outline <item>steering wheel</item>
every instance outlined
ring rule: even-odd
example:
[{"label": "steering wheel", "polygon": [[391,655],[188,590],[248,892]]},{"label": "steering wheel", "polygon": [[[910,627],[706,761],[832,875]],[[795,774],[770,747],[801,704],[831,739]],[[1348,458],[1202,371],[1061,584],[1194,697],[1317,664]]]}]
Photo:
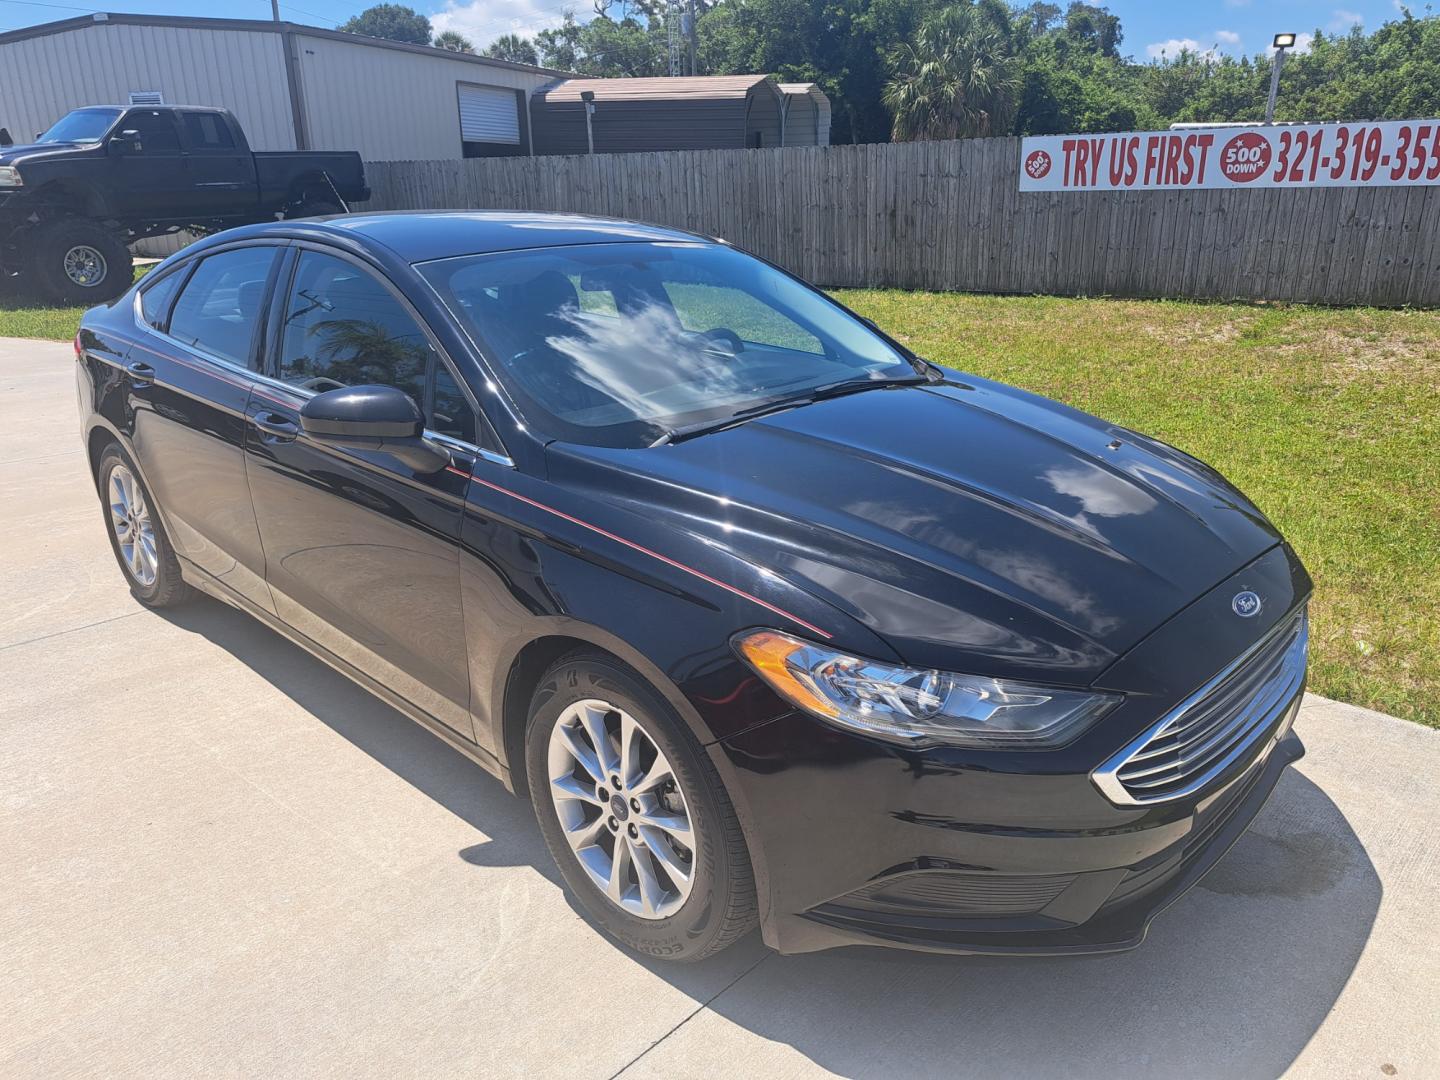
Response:
[{"label": "steering wheel", "polygon": [[745,344],[738,334],[726,327],[718,327],[700,333],[699,337],[708,343],[722,343],[728,347],[729,354],[733,356],[745,351]]}]

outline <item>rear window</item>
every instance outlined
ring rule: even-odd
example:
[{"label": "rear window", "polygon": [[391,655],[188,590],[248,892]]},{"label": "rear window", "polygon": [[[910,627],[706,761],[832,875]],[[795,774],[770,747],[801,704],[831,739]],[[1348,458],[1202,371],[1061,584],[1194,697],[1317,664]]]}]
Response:
[{"label": "rear window", "polygon": [[245,247],[205,257],[180,293],[170,317],[168,332],[170,336],[213,356],[241,366],[255,368],[252,345],[265,298],[265,285],[277,251],[271,247]]},{"label": "rear window", "polygon": [[211,113],[186,112],[182,114],[187,140],[194,149],[220,149],[233,148],[235,144],[229,128],[220,115]]}]

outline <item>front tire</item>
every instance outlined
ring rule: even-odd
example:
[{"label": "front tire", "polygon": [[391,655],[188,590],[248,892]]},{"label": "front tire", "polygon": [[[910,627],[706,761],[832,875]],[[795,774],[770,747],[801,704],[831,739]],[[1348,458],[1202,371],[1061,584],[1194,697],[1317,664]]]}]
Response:
[{"label": "front tire", "polygon": [[112,443],[102,453],[97,473],[103,512],[112,549],[133,595],[144,605],[157,609],[177,606],[192,596],[190,586],[183,580],[178,560],[154,508],[154,504],[132,464],[118,445]]},{"label": "front tire", "polygon": [[734,808],[710,760],[668,704],[630,670],[604,655],[580,653],[563,658],[546,672],[533,696],[526,736],[526,765],[531,799],[547,845],[569,889],[591,917],[621,943],[652,957],[685,962],[700,960],[726,948],[756,925],[756,904],[752,869]]},{"label": "front tire", "polygon": [[63,305],[91,305],[105,302],[122,294],[134,282],[133,255],[119,238],[95,222],[84,218],[63,218],[39,225],[29,237],[28,277],[34,289],[44,300]]}]

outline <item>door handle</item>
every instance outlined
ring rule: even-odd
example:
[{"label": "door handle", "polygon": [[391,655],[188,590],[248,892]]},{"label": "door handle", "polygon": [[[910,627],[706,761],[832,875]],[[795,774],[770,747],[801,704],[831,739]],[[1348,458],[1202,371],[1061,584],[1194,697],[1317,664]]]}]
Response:
[{"label": "door handle", "polygon": [[137,385],[148,385],[154,382],[156,371],[151,365],[139,361],[130,363],[126,367],[127,373]]},{"label": "door handle", "polygon": [[258,429],[268,435],[275,441],[287,442],[292,441],[298,436],[299,428],[296,423],[281,415],[273,413],[260,413],[252,418],[253,422]]}]

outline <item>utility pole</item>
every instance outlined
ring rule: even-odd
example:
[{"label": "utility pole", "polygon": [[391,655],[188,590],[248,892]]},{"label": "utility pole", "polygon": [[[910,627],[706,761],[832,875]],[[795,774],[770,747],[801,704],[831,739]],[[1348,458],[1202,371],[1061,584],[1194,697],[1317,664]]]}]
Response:
[{"label": "utility pole", "polygon": [[1272,42],[1274,53],[1272,64],[1272,75],[1266,109],[1265,118],[1265,124],[1272,124],[1277,99],[1280,73],[1283,62],[1285,51],[1295,45],[1297,35],[1293,33],[1281,33],[1274,35]]},{"label": "utility pole", "polygon": [[689,74],[693,76],[697,75],[697,47],[696,14],[695,0],[688,0],[688,23],[687,27],[688,45],[688,62]]},{"label": "utility pole", "polygon": [[272,14],[273,21],[277,22],[277,23],[281,21],[279,4],[279,0],[271,0]]}]

